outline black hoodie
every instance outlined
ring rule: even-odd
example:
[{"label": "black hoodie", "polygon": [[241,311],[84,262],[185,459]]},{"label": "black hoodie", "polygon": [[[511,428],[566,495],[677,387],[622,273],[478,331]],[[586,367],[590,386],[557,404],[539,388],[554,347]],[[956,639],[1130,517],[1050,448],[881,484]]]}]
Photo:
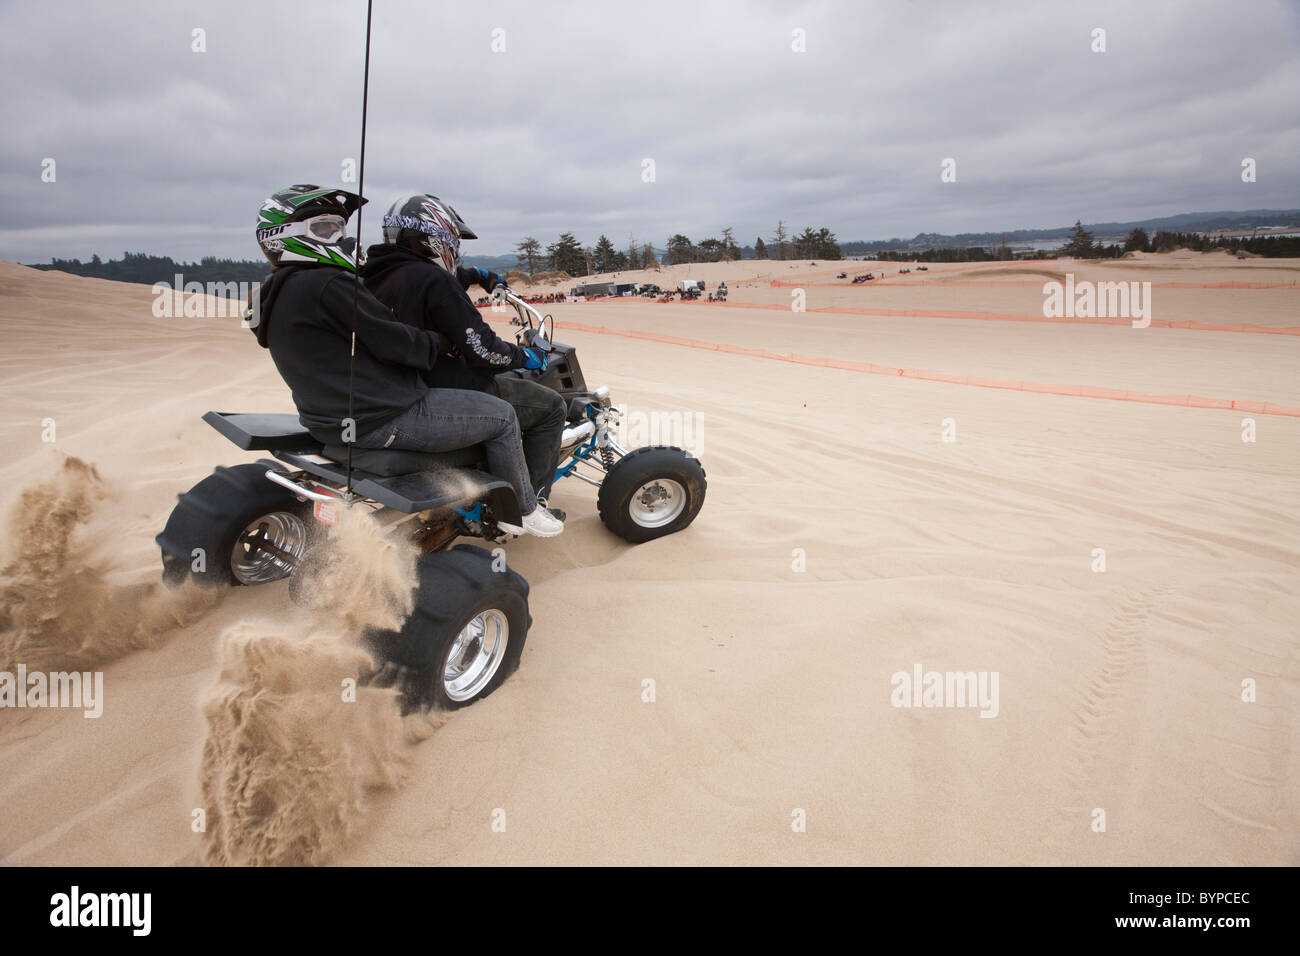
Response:
[{"label": "black hoodie", "polygon": [[[260,312],[252,328],[260,345],[268,349],[280,374],[290,388],[301,422],[315,438],[325,444],[340,444],[343,419],[348,416],[349,363],[355,278],[351,272],[326,266],[288,265],[274,271],[260,286]],[[400,322],[362,284],[357,299],[357,336],[352,413],[358,438],[410,408],[429,391],[420,374],[432,368],[446,341],[438,334]]]},{"label": "black hoodie", "polygon": [[455,350],[422,376],[430,387],[486,390],[495,374],[525,366],[526,356],[522,348],[497,336],[484,321],[456,276],[403,248],[383,244],[369,247],[362,273],[366,285],[381,302],[392,309],[398,319],[413,326],[441,334]]}]

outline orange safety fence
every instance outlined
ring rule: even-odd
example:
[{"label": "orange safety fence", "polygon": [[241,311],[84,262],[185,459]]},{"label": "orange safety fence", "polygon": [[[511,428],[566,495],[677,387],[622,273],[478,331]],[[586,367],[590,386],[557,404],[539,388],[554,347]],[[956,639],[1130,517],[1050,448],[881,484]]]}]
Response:
[{"label": "orange safety fence", "polygon": [[[927,318],[947,318],[963,320],[1004,321],[1036,323],[1120,326],[1132,327],[1132,319],[1121,317],[1082,317],[1072,316],[1050,317],[1040,315],[962,310],[924,309],[862,309],[833,306],[806,309],[807,313],[839,314],[884,317]],[[1300,336],[1300,326],[1277,327],[1243,323],[1211,323],[1188,320],[1166,320],[1153,318],[1148,327],[1197,331]],[[744,302],[693,300],[689,304],[694,306],[787,311],[791,306],[783,303],[750,303]],[[646,300],[609,298],[588,300],[603,302],[639,301],[644,304]]]},{"label": "orange safety fence", "polygon": [[1260,401],[1216,398],[1188,394],[1166,395],[1097,386],[1005,380],[872,364],[796,354],[785,355],[764,350],[635,330],[614,329],[566,321],[563,326],[566,330],[622,337],[756,358],[849,371],[992,389],[1013,390],[1055,395],[1198,408],[1241,411],[1257,414],[1300,418],[1300,408]]},{"label": "orange safety fence", "polygon": [[[851,309],[840,307],[823,307],[807,311],[837,314],[854,314],[899,317],[952,318],[967,320],[1030,322],[1060,324],[1081,324],[1123,326],[1132,327],[1132,319],[1123,317],[1084,317],[1070,316],[1050,317],[1039,315],[957,310],[915,310]],[[1188,320],[1175,321],[1152,318],[1148,327],[1202,331],[1287,335],[1300,336],[1300,326],[1275,327],[1243,323],[1211,323]]]},{"label": "orange safety fence", "polygon": [[[877,287],[886,280],[900,279],[894,285],[907,288],[922,287],[976,287],[980,288],[1001,287],[1027,287],[1041,288],[1045,280],[946,280],[935,278],[921,278],[882,276],[865,283],[853,283],[850,279],[830,282],[798,282],[782,280],[771,280],[768,285],[775,287]],[[1173,289],[1217,289],[1254,290],[1288,288],[1296,288],[1300,281],[1284,282],[1230,282],[1208,283],[1172,282],[1150,282],[1150,288]],[[1141,281],[1126,279],[1102,280],[1124,282]]]}]

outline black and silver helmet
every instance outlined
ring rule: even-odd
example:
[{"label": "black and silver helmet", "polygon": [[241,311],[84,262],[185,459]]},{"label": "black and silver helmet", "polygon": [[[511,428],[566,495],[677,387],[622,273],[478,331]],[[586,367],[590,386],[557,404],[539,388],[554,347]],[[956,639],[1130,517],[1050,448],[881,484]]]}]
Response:
[{"label": "black and silver helmet", "polygon": [[451,205],[430,194],[415,194],[398,199],[389,209],[383,220],[383,234],[385,243],[407,249],[454,274],[461,257],[460,240],[478,238]]}]

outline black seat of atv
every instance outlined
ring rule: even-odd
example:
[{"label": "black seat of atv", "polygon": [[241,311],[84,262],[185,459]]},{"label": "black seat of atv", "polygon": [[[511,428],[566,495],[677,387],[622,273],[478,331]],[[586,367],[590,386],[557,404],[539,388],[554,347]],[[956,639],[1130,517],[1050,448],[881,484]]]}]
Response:
[{"label": "black seat of atv", "polygon": [[[289,451],[317,451],[341,465],[347,461],[347,446],[322,446],[301,424],[296,414],[224,413],[208,411],[202,419],[240,448],[246,450]],[[411,474],[446,467],[474,467],[487,459],[482,444],[446,452],[425,453],[402,450],[352,448],[352,465],[355,470],[384,477]]]},{"label": "black seat of atv", "polygon": [[[409,474],[451,467],[472,467],[486,460],[484,445],[478,445],[444,452],[428,453],[396,449],[374,449],[353,447],[351,463],[354,469],[386,477]],[[347,446],[326,445],[322,450],[323,455],[338,463],[347,463]]]},{"label": "black seat of atv", "polygon": [[210,411],[203,416],[203,420],[240,448],[246,450],[304,450],[319,447],[320,443],[313,438],[301,424],[296,414],[222,413]]}]

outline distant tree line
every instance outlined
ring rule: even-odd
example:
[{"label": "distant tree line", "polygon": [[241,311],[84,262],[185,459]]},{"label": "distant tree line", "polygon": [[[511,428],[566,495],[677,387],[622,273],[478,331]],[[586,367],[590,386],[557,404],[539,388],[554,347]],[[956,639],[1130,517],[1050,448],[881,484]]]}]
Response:
[{"label": "distant tree line", "polygon": [[828,228],[823,227],[816,231],[807,226],[801,234],[789,236],[783,221],[779,222],[774,236],[766,242],[760,237],[755,242],[754,259],[808,259],[839,260],[843,258],[843,253],[836,237]]},{"label": "distant tree line", "polygon": [[1235,253],[1243,251],[1264,257],[1300,257],[1300,237],[1280,236],[1248,237],[1213,237],[1194,232],[1186,233],[1160,230],[1149,236],[1145,229],[1138,227],[1129,232],[1123,244],[1102,245],[1095,242],[1093,233],[1084,229],[1077,220],[1069,239],[1058,253],[1079,258],[1116,258],[1133,251],[1162,253],[1182,249],[1201,252],[1224,251]]},{"label": "distant tree line", "polygon": [[1292,236],[1220,237],[1212,237],[1197,233],[1187,233],[1160,231],[1149,237],[1144,229],[1136,228],[1129,233],[1123,247],[1124,251],[1163,252],[1181,249],[1203,252],[1215,251],[1244,252],[1268,258],[1289,258],[1300,257],[1300,237]]},{"label": "distant tree line", "polygon": [[215,283],[260,281],[269,272],[269,265],[265,259],[253,260],[220,259],[215,257],[205,257],[194,263],[178,262],[169,257],[125,252],[122,259],[103,261],[96,253],[88,263],[73,259],[52,258],[49,264],[31,264],[32,268],[50,271],[59,271],[81,276],[119,281],[152,284],[159,282],[173,283],[175,274],[182,274],[185,282]]},{"label": "distant tree line", "polygon": [[[574,276],[651,268],[656,268],[661,264],[652,243],[640,243],[630,235],[625,249],[618,249],[606,235],[601,235],[591,247],[584,247],[571,232],[564,232],[553,242],[544,247],[535,237],[526,237],[516,246],[515,253],[519,269],[531,274],[542,271],[559,271]],[[670,237],[667,244],[666,263],[718,261],[741,258],[741,251],[735,242],[732,228],[723,229],[722,238],[708,238],[696,243],[681,234]]]},{"label": "distant tree line", "polygon": [[[783,221],[779,221],[775,235],[767,241],[759,236],[754,247],[742,247],[737,244],[732,227],[723,228],[719,236],[694,240],[683,234],[675,234],[668,238],[663,261],[668,265],[742,260],[746,258],[767,259],[808,259],[839,260],[844,256],[835,235],[826,227],[817,230],[807,227],[798,235],[789,235]],[[555,241],[545,246],[535,237],[525,237],[515,248],[518,267],[531,275],[539,271],[561,271],[573,276],[659,267],[660,263],[653,246],[629,237],[626,249],[618,249],[607,236],[601,235],[591,247],[584,247],[572,232],[565,232]]]},{"label": "distant tree line", "polygon": [[1123,243],[1098,244],[1093,233],[1077,222],[1060,248],[1015,253],[1010,249],[1005,236],[993,247],[975,246],[963,248],[940,247],[921,250],[881,250],[875,253],[877,259],[887,261],[951,262],[988,261],[1066,256],[1084,259],[1102,259],[1119,258],[1129,252],[1167,252],[1179,249],[1207,252],[1220,250],[1235,253],[1242,251],[1264,257],[1300,258],[1300,237],[1273,236],[1242,238],[1211,237],[1198,233],[1158,231],[1152,236],[1140,227],[1132,229]]}]

